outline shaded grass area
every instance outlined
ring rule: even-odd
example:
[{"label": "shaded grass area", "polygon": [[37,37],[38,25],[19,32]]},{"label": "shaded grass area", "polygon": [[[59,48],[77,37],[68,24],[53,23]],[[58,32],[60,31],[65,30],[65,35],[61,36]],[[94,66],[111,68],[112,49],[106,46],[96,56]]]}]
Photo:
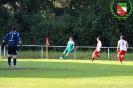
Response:
[{"label": "shaded grass area", "polygon": [[[18,63],[19,67],[17,68],[11,67],[7,67],[7,61],[4,59],[0,59],[0,88],[8,88],[6,87],[15,88],[24,88],[22,87],[29,88],[37,88],[35,87],[42,88],[88,88],[132,88],[133,86],[133,69],[132,71],[133,66],[133,62],[131,61],[124,61],[124,63],[123,64],[119,64],[118,61],[94,60],[96,61],[92,62],[89,60],[58,60],[52,59],[48,60],[48,59],[43,60],[39,59],[18,59]],[[15,81],[15,85],[13,85],[14,83]]]}]

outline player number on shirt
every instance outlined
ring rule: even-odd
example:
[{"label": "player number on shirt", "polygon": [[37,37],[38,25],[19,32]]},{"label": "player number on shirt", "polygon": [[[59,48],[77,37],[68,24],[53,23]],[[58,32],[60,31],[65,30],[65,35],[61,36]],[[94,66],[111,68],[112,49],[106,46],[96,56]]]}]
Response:
[{"label": "player number on shirt", "polygon": [[10,40],[10,41],[14,41],[13,38],[13,33]]}]

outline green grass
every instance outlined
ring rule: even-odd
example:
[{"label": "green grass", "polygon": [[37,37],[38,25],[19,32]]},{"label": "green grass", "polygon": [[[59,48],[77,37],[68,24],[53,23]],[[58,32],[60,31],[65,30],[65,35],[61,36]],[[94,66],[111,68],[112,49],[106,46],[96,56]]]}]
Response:
[{"label": "green grass", "polygon": [[[18,58],[25,59],[29,58],[34,59],[42,58],[41,57],[41,51],[19,51]],[[92,55],[93,51],[78,51],[77,49],[76,54],[76,60],[90,60]],[[49,59],[55,58],[53,59],[59,59],[59,57],[61,57],[63,52],[51,51],[49,51]],[[109,59],[115,61],[113,60],[117,61],[117,54],[114,50],[114,52],[110,52]],[[129,61],[131,61],[133,56],[133,54],[128,52],[127,52],[125,56],[124,60]],[[102,58],[102,60],[108,60],[108,54],[107,53],[102,51],[103,52],[99,52],[99,54]],[[69,55],[68,59],[74,59],[74,52],[71,52]],[[46,58],[46,53],[44,50],[43,57],[44,58]],[[2,51],[2,55],[3,57],[3,53]]]},{"label": "green grass", "polygon": [[97,60],[96,59],[93,63],[89,60],[68,60],[46,59],[18,59],[18,62],[19,68],[7,67],[7,60],[5,59],[0,59],[0,88],[133,88],[133,61],[124,61],[123,64],[119,64],[119,62],[117,61]]}]

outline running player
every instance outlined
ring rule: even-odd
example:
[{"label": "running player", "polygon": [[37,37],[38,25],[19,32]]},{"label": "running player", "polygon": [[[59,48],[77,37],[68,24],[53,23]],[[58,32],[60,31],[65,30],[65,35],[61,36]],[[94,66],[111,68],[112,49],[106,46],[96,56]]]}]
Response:
[{"label": "running player", "polygon": [[98,43],[97,44],[95,51],[93,52],[91,60],[94,61],[94,56],[95,56],[100,59],[101,57],[97,54],[99,53],[102,46],[102,44],[100,40],[100,37],[98,37],[96,38]]},{"label": "running player", "polygon": [[[69,53],[73,50],[75,45],[72,37],[70,37],[68,42],[67,45],[67,46],[63,53],[62,57],[59,58],[62,59],[63,57],[64,60],[68,58]],[[65,55],[66,53],[66,57]]]},{"label": "running player", "polygon": [[22,47],[22,45],[19,33],[15,31],[17,30],[15,26],[13,26],[12,29],[12,31],[6,34],[6,35],[3,40],[2,47],[4,47],[6,39],[7,41],[8,39],[8,65],[10,68],[11,64],[11,58],[13,54],[13,63],[14,61],[13,66],[16,67],[18,66],[16,65],[17,59],[17,43],[19,43]]},{"label": "running player", "polygon": [[124,36],[120,36],[120,40],[118,42],[117,46],[117,50],[118,54],[117,55],[118,59],[120,62],[121,64],[124,58],[124,54],[125,56],[128,46],[128,44],[126,40],[124,40]]}]

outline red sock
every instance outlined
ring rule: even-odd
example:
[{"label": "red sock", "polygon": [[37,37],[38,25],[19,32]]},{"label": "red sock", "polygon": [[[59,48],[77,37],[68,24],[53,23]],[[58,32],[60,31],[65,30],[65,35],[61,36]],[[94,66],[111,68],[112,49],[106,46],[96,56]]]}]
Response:
[{"label": "red sock", "polygon": [[98,55],[96,55],[97,58],[102,58]]},{"label": "red sock", "polygon": [[122,62],[122,59],[119,55],[119,61]]},{"label": "red sock", "polygon": [[118,59],[120,62],[120,57],[118,55]]},{"label": "red sock", "polygon": [[123,58],[122,56],[121,61],[123,61],[124,57]]},{"label": "red sock", "polygon": [[92,57],[92,62],[94,59],[94,57]]}]

